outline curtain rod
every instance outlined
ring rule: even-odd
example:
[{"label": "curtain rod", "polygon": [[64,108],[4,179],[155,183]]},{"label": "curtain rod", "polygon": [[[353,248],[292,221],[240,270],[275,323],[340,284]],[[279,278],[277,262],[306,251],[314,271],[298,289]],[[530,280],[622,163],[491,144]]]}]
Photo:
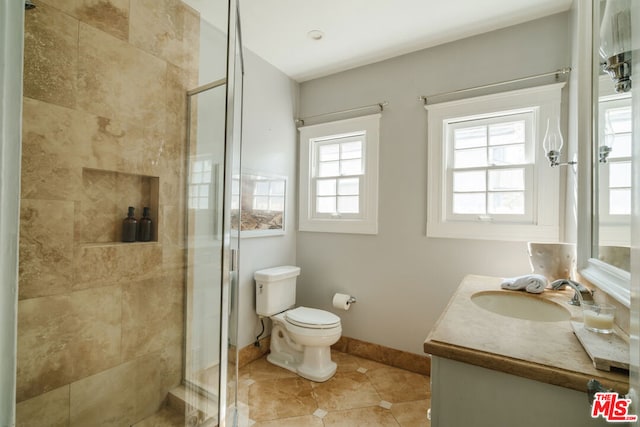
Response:
[{"label": "curtain rod", "polygon": [[298,124],[304,125],[306,120],[314,119],[316,118],[351,112],[353,112],[373,108],[379,108],[380,112],[384,111],[384,107],[390,104],[386,101],[382,101],[382,102],[374,104],[352,108],[333,112],[325,113],[320,114],[303,118],[299,118],[294,121]]},{"label": "curtain rod", "polygon": [[422,95],[417,99],[427,105],[429,98],[438,97],[466,92],[476,90],[494,87],[529,80],[554,75],[558,78],[562,75],[570,73],[571,69],[570,67],[566,67],[550,72],[528,76],[516,79],[509,80],[483,85],[462,89],[439,93],[427,96]]}]

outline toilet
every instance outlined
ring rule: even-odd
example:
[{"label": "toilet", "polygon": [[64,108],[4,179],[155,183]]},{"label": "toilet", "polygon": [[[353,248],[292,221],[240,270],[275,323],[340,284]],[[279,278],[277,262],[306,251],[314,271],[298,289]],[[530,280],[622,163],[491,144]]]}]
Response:
[{"label": "toilet", "polygon": [[254,275],[256,286],[256,311],[259,316],[268,317],[272,320],[271,351],[267,358],[269,362],[296,373],[305,378],[318,382],[328,381],[335,373],[337,366],[331,359],[330,346],[338,341],[342,331],[340,318],[334,314],[323,310],[305,307],[295,307],[296,287],[297,277],[300,273],[300,268],[295,266],[282,266],[256,271]]}]

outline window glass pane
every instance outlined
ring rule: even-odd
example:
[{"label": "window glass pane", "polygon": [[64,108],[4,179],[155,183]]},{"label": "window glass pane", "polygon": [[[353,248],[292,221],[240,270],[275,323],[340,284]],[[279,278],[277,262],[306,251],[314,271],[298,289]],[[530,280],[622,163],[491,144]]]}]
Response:
[{"label": "window glass pane", "polygon": [[511,122],[495,124],[489,126],[489,145],[498,145],[520,143],[524,143],[525,139],[525,120],[520,120]]},{"label": "window glass pane", "polygon": [[489,147],[489,163],[495,165],[500,165],[521,164],[526,162],[525,152],[525,148],[524,144],[518,144],[514,145],[508,145]]},{"label": "window glass pane", "polygon": [[500,192],[496,193],[488,193],[488,212],[492,214],[524,214],[525,210],[524,192]]},{"label": "window glass pane", "polygon": [[349,178],[347,179],[340,179],[338,182],[338,194],[343,195],[359,195],[359,184],[360,178]]},{"label": "window glass pane", "polygon": [[353,160],[345,160],[340,162],[340,173],[343,175],[358,175],[362,173],[362,163],[361,159],[355,159]]},{"label": "window glass pane", "polygon": [[207,209],[209,208],[208,203],[208,199],[197,199],[198,201],[198,208],[201,209]]},{"label": "window glass pane", "polygon": [[454,130],[454,149],[460,149],[487,146],[487,138],[486,134],[487,130],[486,126],[478,126],[474,127],[460,128]]},{"label": "window glass pane", "polygon": [[350,142],[341,144],[342,150],[341,159],[358,159],[362,157],[362,141],[356,141],[354,142]]},{"label": "window glass pane", "polygon": [[204,183],[210,183],[211,181],[211,172],[210,170],[208,171],[203,173],[202,175],[201,182]]},{"label": "window glass pane", "polygon": [[485,193],[458,193],[453,195],[453,213],[458,214],[486,214],[486,204]]},{"label": "window glass pane", "polygon": [[612,215],[630,215],[631,211],[631,189],[612,189],[609,193],[609,213]]},{"label": "window glass pane", "polygon": [[607,110],[605,117],[614,133],[623,133],[632,131],[631,112],[631,107],[622,107],[620,108],[612,108]]},{"label": "window glass pane", "polygon": [[453,192],[460,192],[486,191],[486,174],[484,170],[482,171],[456,172],[453,173]]},{"label": "window glass pane", "polygon": [[195,161],[193,164],[193,172],[197,173],[203,171],[203,162],[201,161]]},{"label": "window glass pane", "polygon": [[624,157],[631,157],[631,147],[632,133],[624,133],[615,135],[611,146],[612,150],[609,155],[609,159]]},{"label": "window glass pane", "polygon": [[609,162],[609,185],[611,188],[622,187],[631,187],[631,162]]},{"label": "window glass pane", "polygon": [[257,181],[255,184],[254,191],[254,195],[268,195],[269,193],[269,182],[265,181]]},{"label": "window glass pane", "polygon": [[268,210],[269,206],[269,197],[265,196],[257,196],[255,197],[254,198],[254,203],[253,208],[257,210]]},{"label": "window glass pane", "polygon": [[319,161],[322,162],[339,160],[339,151],[340,147],[339,144],[326,144],[322,145],[319,145],[318,149],[319,157]]},{"label": "window glass pane", "polygon": [[319,167],[318,176],[320,177],[335,176],[339,175],[339,167],[340,163],[338,160],[333,162],[320,162]]},{"label": "window glass pane", "polygon": [[524,190],[525,186],[524,169],[503,169],[499,170],[489,170],[489,190],[494,191],[517,190]]},{"label": "window glass pane", "polygon": [[279,211],[283,211],[284,209],[284,197],[280,196],[273,196],[269,198],[269,208],[270,210]]},{"label": "window glass pane", "polygon": [[285,182],[283,181],[272,181],[270,184],[270,193],[268,194],[275,195],[283,195],[285,194],[284,189],[285,191]]},{"label": "window glass pane", "polygon": [[208,185],[199,185],[198,188],[198,193],[199,197],[208,197],[209,187]]},{"label": "window glass pane", "polygon": [[316,186],[316,191],[318,196],[332,196],[336,195],[336,179],[326,179],[324,180],[317,180]]},{"label": "window glass pane", "polygon": [[316,197],[316,211],[319,213],[336,213],[336,197]]},{"label": "window glass pane", "polygon": [[359,213],[359,196],[339,196],[338,199],[338,212],[343,213]]},{"label": "window glass pane", "polygon": [[454,168],[477,167],[482,166],[486,166],[486,148],[481,148],[477,149],[456,150],[454,153]]},{"label": "window glass pane", "polygon": [[203,171],[208,172],[210,172],[212,169],[212,162],[209,160],[205,161],[203,161]]}]

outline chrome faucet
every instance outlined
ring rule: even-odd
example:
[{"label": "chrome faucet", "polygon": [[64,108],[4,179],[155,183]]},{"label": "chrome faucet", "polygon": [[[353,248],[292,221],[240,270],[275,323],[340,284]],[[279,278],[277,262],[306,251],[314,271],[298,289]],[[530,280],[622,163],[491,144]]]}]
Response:
[{"label": "chrome faucet", "polygon": [[551,289],[556,290],[561,290],[568,286],[572,288],[575,292],[573,297],[568,303],[577,306],[581,306],[583,301],[592,302],[594,301],[593,296],[593,292],[583,285],[575,281],[567,279],[558,279],[551,283]]}]

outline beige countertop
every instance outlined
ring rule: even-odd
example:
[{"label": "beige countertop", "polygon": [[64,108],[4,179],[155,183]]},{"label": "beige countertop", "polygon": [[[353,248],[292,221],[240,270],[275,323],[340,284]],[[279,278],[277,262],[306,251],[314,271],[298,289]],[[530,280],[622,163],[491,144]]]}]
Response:
[{"label": "beige countertop", "polygon": [[[471,295],[479,291],[500,290],[501,278],[471,275],[464,278],[424,344],[425,353],[459,361],[551,384],[586,392],[587,380],[595,378],[605,386],[626,394],[628,390],[628,374],[617,371],[608,372],[595,369],[591,360],[573,332],[570,321],[542,322],[517,319],[496,314],[479,307],[471,301]],[[568,289],[563,291],[545,290],[544,294],[530,296],[536,298],[545,298],[560,303],[571,312],[573,321],[582,321],[581,310],[566,303],[573,294],[573,290]]]}]

